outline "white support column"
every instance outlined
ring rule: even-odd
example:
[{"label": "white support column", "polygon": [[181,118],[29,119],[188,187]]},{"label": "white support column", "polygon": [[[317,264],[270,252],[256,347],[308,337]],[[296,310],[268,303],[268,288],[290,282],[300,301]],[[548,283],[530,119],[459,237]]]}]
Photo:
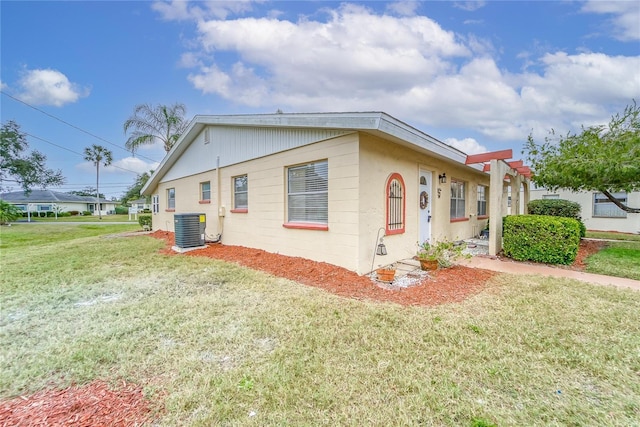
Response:
[{"label": "white support column", "polygon": [[502,223],[503,211],[506,207],[504,196],[504,176],[510,168],[505,162],[494,159],[490,161],[490,189],[489,194],[490,198],[489,243],[489,254],[493,256],[497,255],[502,250]]},{"label": "white support column", "polygon": [[523,179],[523,206],[524,206],[523,210],[523,214],[528,214],[528,204],[530,200],[530,183],[528,179]]},{"label": "white support column", "polygon": [[521,178],[520,174],[515,176],[511,176],[511,214],[516,215],[520,214],[520,198]]}]

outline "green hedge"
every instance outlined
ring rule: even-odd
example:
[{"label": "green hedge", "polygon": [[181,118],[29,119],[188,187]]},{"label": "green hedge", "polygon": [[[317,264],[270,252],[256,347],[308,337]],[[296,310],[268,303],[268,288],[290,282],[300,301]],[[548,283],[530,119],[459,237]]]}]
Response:
[{"label": "green hedge", "polygon": [[126,206],[122,206],[120,205],[115,207],[115,213],[118,214],[128,214],[128,209],[130,209]]},{"label": "green hedge", "polygon": [[140,225],[144,228],[147,227],[151,230],[152,224],[152,216],[150,215],[139,215],[138,217],[138,221]]},{"label": "green hedge", "polygon": [[576,258],[580,241],[580,221],[571,218],[537,215],[516,215],[503,218],[503,248],[505,255],[519,261],[533,261],[554,264],[572,264]]},{"label": "green hedge", "polygon": [[560,217],[573,218],[579,221],[580,225],[580,237],[586,237],[586,228],[581,217],[581,205],[578,203],[563,199],[540,199],[538,200],[533,200],[528,203],[528,213],[532,215],[546,215]]}]

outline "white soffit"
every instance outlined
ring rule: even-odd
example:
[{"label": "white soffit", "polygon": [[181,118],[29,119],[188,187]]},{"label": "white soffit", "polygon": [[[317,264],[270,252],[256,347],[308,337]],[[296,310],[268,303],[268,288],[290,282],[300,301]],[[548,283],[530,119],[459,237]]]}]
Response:
[{"label": "white soffit", "polygon": [[482,171],[482,165],[465,165],[466,154],[461,151],[442,142],[421,131],[382,112],[347,112],[343,113],[298,113],[233,115],[196,115],[188,126],[186,131],[162,161],[140,193],[145,194],[150,188],[154,188],[167,171],[186,150],[189,146],[206,126],[266,127],[324,129],[362,131],[387,138],[401,145],[414,149],[432,154],[439,158],[448,160],[478,171]]}]

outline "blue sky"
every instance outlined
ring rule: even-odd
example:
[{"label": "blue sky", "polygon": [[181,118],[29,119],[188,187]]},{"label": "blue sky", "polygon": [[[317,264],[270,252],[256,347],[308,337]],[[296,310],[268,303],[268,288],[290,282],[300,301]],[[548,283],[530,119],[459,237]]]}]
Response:
[{"label": "blue sky", "polygon": [[109,197],[120,197],[140,173],[154,167],[165,155],[160,144],[139,150],[134,158],[123,148],[126,137],[121,127],[138,103],[186,104],[188,120],[197,114],[349,111],[383,111],[469,153],[513,148],[516,159],[529,133],[542,140],[552,128],[561,133],[579,130],[581,125],[603,124],[635,99],[640,102],[640,1],[606,2],[548,1],[412,2],[244,1],[220,2],[39,1],[0,1],[1,25],[1,120],[15,120],[28,135],[30,147],[46,154],[49,167],[62,170],[68,182],[57,190],[67,191],[95,185],[95,169],[80,155],[86,145],[101,144],[113,151],[114,165],[100,173],[101,190]]}]

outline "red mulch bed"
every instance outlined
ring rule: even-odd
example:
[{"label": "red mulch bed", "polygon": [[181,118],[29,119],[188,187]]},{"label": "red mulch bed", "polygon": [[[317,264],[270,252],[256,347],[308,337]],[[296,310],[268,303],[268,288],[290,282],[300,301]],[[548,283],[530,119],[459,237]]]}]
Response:
[{"label": "red mulch bed", "polygon": [[100,427],[139,426],[148,421],[151,410],[149,402],[144,398],[141,387],[123,383],[122,387],[114,390],[102,381],[96,381],[83,386],[73,386],[63,390],[43,390],[28,397],[19,396],[13,399],[0,402],[0,426],[63,426],[86,427]]},{"label": "red mulch bed", "polygon": [[575,269],[582,270],[586,269],[585,259],[601,250],[607,246],[607,242],[590,240],[586,240],[582,239],[580,243],[577,256],[574,262],[571,267]]},{"label": "red mulch bed", "polygon": [[[361,276],[344,268],[330,264],[297,257],[292,257],[270,253],[263,250],[217,244],[213,244],[205,248],[183,253],[189,256],[202,256],[232,262],[307,285],[323,289],[334,294],[353,299],[391,302],[403,305],[414,305],[429,306],[462,301],[484,289],[488,280],[496,274],[490,271],[460,266],[439,270],[431,277],[422,281],[419,285],[391,290],[379,287],[366,276]],[[166,241],[166,246],[162,253],[177,254],[169,248],[174,244],[174,233],[156,230],[151,236]]]}]

